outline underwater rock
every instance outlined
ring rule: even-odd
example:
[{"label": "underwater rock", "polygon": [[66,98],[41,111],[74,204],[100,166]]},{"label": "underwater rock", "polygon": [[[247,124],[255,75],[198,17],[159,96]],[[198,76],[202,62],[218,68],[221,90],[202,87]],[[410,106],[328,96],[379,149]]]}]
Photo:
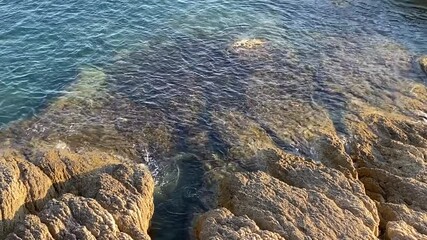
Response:
[{"label": "underwater rock", "polygon": [[343,142],[338,136],[330,119],[319,110],[317,113],[310,105],[295,102],[289,106],[289,109],[283,107],[287,103],[280,103],[274,104],[278,107],[269,106],[269,112],[263,111],[256,112],[256,118],[251,118],[237,111],[217,112],[213,113],[213,120],[222,140],[230,146],[227,156],[228,160],[238,164],[241,169],[250,171],[257,170],[266,170],[266,165],[265,160],[273,156],[269,153],[274,152],[279,155],[283,154],[284,150],[292,151],[314,160],[322,163],[328,167],[337,169],[348,175],[355,177],[356,172],[351,159],[345,151]]},{"label": "underwater rock", "polygon": [[[378,221],[374,216],[375,212],[371,213],[369,208],[374,204],[365,196],[366,201],[369,205],[364,206],[363,202],[358,206],[347,199],[340,199],[340,193],[343,189],[339,185],[345,182],[335,184],[335,191],[338,196],[334,196],[333,190],[328,194],[327,185],[314,189],[292,186],[264,172],[243,172],[232,174],[221,183],[219,202],[219,206],[226,208],[237,217],[246,216],[254,222],[259,229],[279,234],[283,239],[305,239],[309,238],[316,239],[341,239],[345,238],[360,239],[377,239],[377,229]],[[365,208],[364,212],[368,215],[354,214],[359,207]],[[343,185],[351,195],[353,190],[351,185]],[[328,177],[329,185],[334,186],[334,177]],[[363,194],[363,187],[359,183],[359,194]],[[203,225],[207,228],[211,228],[208,223]],[[203,219],[211,213],[200,217]],[[306,185],[312,184],[308,180]],[[203,234],[203,229],[199,230]],[[344,204],[345,200],[349,202]],[[321,191],[317,190],[325,188]]]},{"label": "underwater rock", "polygon": [[264,160],[270,156],[270,152],[281,152],[281,150],[275,143],[264,129],[256,122],[248,118],[241,113],[234,111],[228,111],[226,112],[215,112],[213,115],[213,119],[216,129],[224,142],[230,146],[227,156],[228,160],[238,164],[241,169],[248,170],[266,170],[267,164]]},{"label": "underwater rock", "polygon": [[234,42],[231,47],[235,49],[241,48],[239,49],[253,49],[262,47],[266,44],[266,40],[254,38],[252,39],[245,39],[239,40]]},{"label": "underwater rock", "polygon": [[422,56],[419,61],[421,67],[426,74],[427,74],[427,56]]},{"label": "underwater rock", "polygon": [[100,69],[89,67],[83,67],[78,75],[77,80],[66,89],[67,92],[62,96],[57,99],[50,107],[53,108],[67,108],[74,107],[85,108],[90,107],[88,108],[100,107],[105,100],[107,88],[106,87],[107,75]]},{"label": "underwater rock", "polygon": [[[5,150],[0,158],[1,212],[0,236],[4,238],[9,234],[8,239],[66,239],[73,237],[91,239],[149,239],[147,231],[154,208],[153,200],[154,182],[146,166],[139,164],[131,166],[116,156],[97,151],[85,152],[71,152],[66,149],[34,149],[29,152],[23,149],[23,154],[16,150]],[[49,233],[44,231],[49,228]]]},{"label": "underwater rock", "polygon": [[267,62],[265,61],[271,62],[274,56],[274,52],[271,45],[269,41],[262,39],[254,38],[252,39],[245,39],[237,40],[228,46],[228,52],[237,56],[242,60],[251,62],[256,63]]}]

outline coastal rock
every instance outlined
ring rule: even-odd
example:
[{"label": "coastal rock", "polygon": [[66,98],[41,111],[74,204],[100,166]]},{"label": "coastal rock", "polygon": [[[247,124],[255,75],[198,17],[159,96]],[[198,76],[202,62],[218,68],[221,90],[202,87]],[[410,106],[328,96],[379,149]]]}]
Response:
[{"label": "coastal rock", "polygon": [[358,120],[354,121],[354,118],[349,118],[348,126],[353,135],[349,145],[350,154],[357,168],[369,168],[382,169],[392,174],[407,178],[411,178],[422,182],[427,183],[427,165],[425,158],[427,151],[427,126],[426,122],[421,121],[398,114],[371,110],[366,110],[359,116],[363,121]]},{"label": "coastal rock", "polygon": [[34,215],[28,214],[30,215],[26,215],[24,220],[18,223],[15,228],[15,232],[14,233],[9,235],[6,239],[9,240],[22,240],[26,239],[33,240],[54,240],[54,239],[49,231],[48,227],[39,220],[41,219]]},{"label": "coastal rock", "polygon": [[[43,210],[39,213],[39,217],[34,216],[25,218],[24,222],[18,224],[14,233],[10,234],[7,239],[28,239],[29,236],[35,239],[133,239],[128,235],[121,232],[116,224],[112,215],[94,200],[89,198],[79,197],[69,194],[65,194],[59,199],[54,199],[48,202]],[[43,238],[39,238],[33,234],[38,232],[37,229],[47,229],[50,231]]]},{"label": "coastal rock", "polygon": [[254,221],[246,216],[236,216],[227,209],[226,208],[222,208],[213,210],[205,214],[197,220],[198,229],[196,229],[196,234],[199,239],[230,239],[237,240],[242,239],[265,240],[263,239],[276,240],[281,240],[285,238],[276,233],[266,230],[261,230]]},{"label": "coastal rock", "polygon": [[419,61],[421,67],[426,74],[427,74],[427,56],[422,56]]},{"label": "coastal rock", "polygon": [[416,229],[402,221],[397,221],[395,222],[389,222],[387,225],[387,235],[390,240],[414,240],[427,239],[427,235],[419,233]]},{"label": "coastal rock", "polygon": [[[360,179],[365,186],[367,195],[376,201],[381,220],[380,229],[385,239],[423,239],[427,232],[427,209],[425,204],[427,200],[427,165],[425,159],[427,152],[427,125],[424,121],[417,119],[417,115],[404,115],[393,112],[388,112],[374,108],[362,108],[359,114],[359,120],[352,119],[348,124],[349,130],[354,134],[348,146],[349,152],[354,161]],[[424,110],[425,106],[414,104],[414,109]],[[419,96],[423,97],[423,91],[418,91]],[[426,98],[417,98],[421,101]]]},{"label": "coastal rock", "polygon": [[[416,239],[424,239],[417,237],[418,233],[427,236],[427,216],[426,211],[416,207],[411,206],[411,207],[402,204],[388,203],[378,203],[378,209],[381,215],[382,219],[381,229],[385,232],[386,236],[393,240],[394,235],[401,235],[403,234],[408,237],[412,236]],[[393,233],[394,229],[400,234]]]},{"label": "coastal rock", "polygon": [[361,181],[353,177],[335,169],[327,167],[322,164],[317,164],[306,159],[289,154],[285,154],[281,160],[272,162],[269,168],[270,175],[292,186],[307,190],[314,191],[322,194],[333,201],[337,207],[349,212],[359,220],[376,235],[378,234],[378,226],[380,219],[374,202],[366,195],[364,186]]},{"label": "coastal rock", "polygon": [[[380,219],[374,202],[367,196],[361,182],[342,172],[322,165],[311,162],[306,159],[289,154],[282,154],[280,161],[273,157],[267,160],[268,171],[239,172],[230,174],[220,182],[218,204],[221,208],[204,214],[196,224],[196,234],[199,239],[215,236],[219,239],[227,239],[226,235],[216,235],[217,229],[228,229],[226,234],[240,234],[249,231],[256,236],[260,236],[259,229],[280,235],[284,239],[338,239],[349,237],[353,239],[377,239]],[[246,226],[239,232],[234,226]],[[246,225],[238,225],[236,222],[245,220]],[[268,239],[278,239],[272,234]]]},{"label": "coastal rock", "polygon": [[93,151],[76,153],[65,149],[36,149],[38,151],[21,153],[16,150],[8,150],[2,154],[0,167],[1,200],[0,204],[1,214],[0,238],[5,238],[8,234],[8,239],[65,239],[74,238],[97,239],[149,239],[147,231],[154,208],[153,200],[154,182],[146,166],[134,163],[132,167],[116,157],[102,152]]}]

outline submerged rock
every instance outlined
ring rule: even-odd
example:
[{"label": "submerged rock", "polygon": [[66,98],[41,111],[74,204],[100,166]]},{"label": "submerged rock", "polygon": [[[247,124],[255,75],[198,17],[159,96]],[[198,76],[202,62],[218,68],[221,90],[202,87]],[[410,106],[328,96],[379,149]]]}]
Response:
[{"label": "submerged rock", "polygon": [[232,44],[232,48],[236,49],[240,48],[241,49],[253,49],[263,47],[266,43],[266,41],[262,39],[252,38],[254,39],[245,39],[239,40],[235,42]]},{"label": "submerged rock", "polygon": [[272,48],[271,42],[267,40],[256,38],[246,39],[237,40],[228,46],[228,52],[229,52],[239,57],[241,60],[254,63],[260,63],[268,61],[272,61],[274,55],[274,51]]},{"label": "submerged rock", "polygon": [[115,156],[96,151],[75,153],[65,149],[40,149],[23,154],[15,150],[6,150],[0,158],[1,164],[0,178],[1,196],[0,208],[2,213],[1,217],[0,236],[10,239],[68,239],[73,238],[96,239],[149,239],[147,232],[150,220],[154,210],[153,202],[154,182],[147,168],[143,165],[139,164],[131,166]]},{"label": "submerged rock", "polygon": [[105,100],[107,88],[106,87],[107,76],[101,69],[86,67],[82,68],[77,78],[77,81],[67,88],[66,93],[58,99],[52,104],[51,108],[66,108],[75,107],[79,108],[86,107],[92,108],[96,106],[100,107]]}]

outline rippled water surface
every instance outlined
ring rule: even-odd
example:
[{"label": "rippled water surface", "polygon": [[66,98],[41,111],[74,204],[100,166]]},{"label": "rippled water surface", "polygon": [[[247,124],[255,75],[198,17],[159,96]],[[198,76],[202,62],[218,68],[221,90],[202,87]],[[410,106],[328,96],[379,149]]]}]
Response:
[{"label": "rippled water surface", "polygon": [[[211,192],[202,187],[204,171],[220,165],[216,160],[224,157],[237,140],[226,136],[245,122],[255,122],[283,149],[316,158],[305,134],[323,122],[323,113],[340,136],[347,136],[344,118],[353,111],[350,105],[357,103],[410,114],[400,99],[412,98],[412,85],[417,84],[426,85],[426,76],[417,63],[417,57],[427,53],[427,3],[421,0],[305,0],[301,1],[275,0],[242,1],[238,0],[174,1],[137,1],[132,0],[110,1],[18,1],[2,0],[0,6],[0,127],[6,129],[12,122],[33,117],[35,123],[30,124],[32,134],[52,139],[57,137],[79,145],[98,145],[108,149],[133,149],[132,156],[149,163],[152,172],[159,175],[159,190],[156,199],[156,212],[150,233],[156,239],[189,239],[191,234],[189,228],[194,214],[207,208],[201,196],[208,196]],[[246,50],[231,47],[237,40],[260,38],[266,43],[258,49]],[[79,101],[71,101],[72,109],[60,102],[71,98]]]}]

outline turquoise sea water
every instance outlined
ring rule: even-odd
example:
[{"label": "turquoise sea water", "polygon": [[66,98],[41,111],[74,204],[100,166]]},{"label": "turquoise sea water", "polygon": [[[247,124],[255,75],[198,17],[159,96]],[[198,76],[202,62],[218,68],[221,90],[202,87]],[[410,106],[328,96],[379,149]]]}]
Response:
[{"label": "turquoise sea water", "polygon": [[[400,79],[425,85],[426,77],[416,63],[417,56],[427,53],[427,4],[420,0],[310,0],[296,1],[267,0],[245,1],[237,0],[175,1],[141,1],[131,0],[109,1],[89,1],[77,0],[65,2],[28,0],[24,1],[1,0],[0,5],[0,128],[6,128],[11,122],[29,118],[39,113],[58,97],[65,94],[85,67],[103,69],[107,75],[110,92],[120,95],[124,95],[138,105],[157,109],[167,116],[167,124],[176,126],[175,134],[188,137],[188,127],[195,124],[186,110],[202,104],[204,108],[195,120],[200,128],[208,128],[213,147],[220,152],[227,147],[217,143],[216,130],[211,128],[211,115],[220,109],[238,109],[257,94],[248,80],[254,72],[262,70],[268,74],[277,91],[264,91],[265,101],[297,99],[316,103],[328,110],[338,132],[346,133],[339,123],[348,102],[345,87],[380,89],[387,95],[399,89]],[[188,239],[192,211],[204,207],[190,199],[200,188],[202,171],[196,156],[185,156],[176,163],[185,173],[168,200],[158,202],[151,232],[154,239]],[[243,63],[226,51],[235,40],[258,37],[267,40],[276,49],[282,49],[271,59],[254,64]],[[409,58],[414,67],[409,71],[399,70],[398,63],[403,58]],[[374,94],[360,97],[373,104],[382,98]],[[286,61],[291,57],[301,62],[295,66]],[[188,147],[183,139],[179,151],[187,151]],[[315,74],[309,76],[303,71],[308,69]],[[369,85],[359,83],[358,79],[365,79]],[[283,148],[293,148],[284,143]],[[393,50],[381,46],[392,46]]]},{"label": "turquoise sea water", "polygon": [[314,48],[318,47],[311,37],[312,33],[362,35],[377,34],[388,37],[403,44],[416,52],[426,52],[426,4],[422,1],[408,0],[404,1],[394,0],[381,1],[309,0],[296,2],[292,1],[252,1],[248,2],[236,1],[161,1],[154,2],[138,1],[75,1],[64,3],[48,1],[11,1],[5,0],[0,3],[0,124],[4,125],[11,121],[27,117],[43,107],[46,101],[57,95],[76,78],[80,67],[87,65],[92,66],[106,66],[120,52],[139,48],[148,41],[172,41],[178,37],[204,41],[229,41],[237,37],[263,37],[279,41],[285,40],[304,48]]}]

